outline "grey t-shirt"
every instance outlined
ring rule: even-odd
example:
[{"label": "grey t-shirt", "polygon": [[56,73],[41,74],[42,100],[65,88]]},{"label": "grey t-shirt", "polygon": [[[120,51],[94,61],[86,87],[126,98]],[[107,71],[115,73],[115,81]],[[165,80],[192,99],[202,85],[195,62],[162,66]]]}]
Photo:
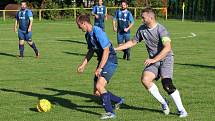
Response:
[{"label": "grey t-shirt", "polygon": [[[137,31],[135,37],[134,35],[134,40],[138,42],[142,42],[140,41],[144,40],[149,56],[149,58],[153,58],[161,52],[164,46],[163,45],[162,39],[169,39],[170,41],[170,37],[168,32],[164,26],[158,23],[157,24],[154,28],[148,28],[145,24],[141,25]],[[167,56],[172,56],[173,54],[172,49],[168,54]]]}]

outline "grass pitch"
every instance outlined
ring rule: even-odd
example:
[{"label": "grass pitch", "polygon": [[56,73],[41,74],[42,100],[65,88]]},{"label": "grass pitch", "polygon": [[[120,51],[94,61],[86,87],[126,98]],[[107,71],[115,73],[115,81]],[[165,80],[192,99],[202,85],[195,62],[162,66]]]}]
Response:
[{"label": "grass pitch", "polygon": [[[13,32],[13,24],[11,21],[4,23],[0,21],[0,114],[0,121],[37,121],[41,120],[52,121],[98,121],[100,114],[104,112],[100,104],[99,100],[94,99],[92,95],[93,75],[97,63],[96,58],[92,59],[84,73],[80,75],[75,72],[78,65],[82,60],[87,50],[84,34],[77,27],[74,21],[47,21],[39,22],[35,21],[33,25],[33,39],[40,51],[41,55],[41,59],[35,59],[33,51],[26,43],[25,48],[25,57],[23,61],[17,59],[16,56],[18,53],[18,42],[16,33]],[[187,118],[181,119],[176,115],[176,109],[174,104],[170,97],[163,91],[160,81],[156,82],[161,92],[170,102],[170,106],[171,114],[165,117],[160,110],[160,105],[144,88],[140,82],[140,78],[143,67],[144,60],[147,56],[145,45],[140,43],[132,49],[131,61],[122,60],[122,53],[118,52],[119,62],[119,66],[108,87],[108,89],[117,95],[124,97],[126,105],[116,112],[117,114],[116,121],[147,121],[151,120],[156,121],[176,121],[180,120],[191,121],[204,121],[215,120],[215,102],[215,86],[215,54],[215,41],[214,32],[215,24],[213,23],[184,22],[173,20],[159,22],[165,25],[171,34],[173,49],[175,55],[174,76],[173,82],[180,91],[184,105],[190,115]],[[51,101],[53,106],[50,112],[44,113],[40,113],[36,111],[36,104],[41,97]],[[111,21],[106,21],[106,31],[114,46],[117,46],[116,41],[116,34],[112,30]],[[141,22],[137,20],[132,30],[132,37]]]}]

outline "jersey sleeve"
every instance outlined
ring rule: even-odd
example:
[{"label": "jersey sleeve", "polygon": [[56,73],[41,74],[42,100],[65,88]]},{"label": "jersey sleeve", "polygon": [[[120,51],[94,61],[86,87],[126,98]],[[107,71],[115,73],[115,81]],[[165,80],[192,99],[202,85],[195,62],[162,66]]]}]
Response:
[{"label": "jersey sleeve", "polygon": [[106,7],[104,6],[103,13],[105,16],[106,12]]},{"label": "jersey sleeve", "polygon": [[19,10],[16,14],[15,18],[17,19],[15,20],[19,20]]},{"label": "jersey sleeve", "polygon": [[92,10],[92,14],[96,14],[96,6],[94,6]]},{"label": "jersey sleeve", "polygon": [[103,49],[111,46],[111,44],[105,32],[101,29],[96,29],[95,34],[96,37],[98,41]]},{"label": "jersey sleeve", "polygon": [[141,28],[140,30],[141,26],[137,31],[133,39],[134,40],[137,42],[141,42],[143,39],[142,35],[141,34]]},{"label": "jersey sleeve", "polygon": [[31,10],[28,10],[27,15],[32,22],[33,19],[33,14]]},{"label": "jersey sleeve", "polygon": [[168,41],[171,41],[169,33],[164,26],[160,26],[158,30],[159,34],[160,37],[163,44]]},{"label": "jersey sleeve", "polygon": [[130,16],[129,14],[129,19],[130,23],[134,23],[134,19],[131,13],[129,11]]},{"label": "jersey sleeve", "polygon": [[92,45],[88,40],[88,33],[86,33],[85,36],[86,41],[88,46],[86,47],[89,49],[93,48],[92,47]]}]

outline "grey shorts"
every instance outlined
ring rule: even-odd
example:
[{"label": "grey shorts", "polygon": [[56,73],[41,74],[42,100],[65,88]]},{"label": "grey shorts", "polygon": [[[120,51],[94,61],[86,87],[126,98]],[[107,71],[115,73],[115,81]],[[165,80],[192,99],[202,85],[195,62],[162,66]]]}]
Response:
[{"label": "grey shorts", "polygon": [[154,73],[156,77],[156,81],[157,80],[161,77],[162,78],[171,78],[172,80],[173,76],[173,68],[174,60],[173,56],[167,56],[164,60],[160,61],[145,67],[144,72],[147,71]]}]

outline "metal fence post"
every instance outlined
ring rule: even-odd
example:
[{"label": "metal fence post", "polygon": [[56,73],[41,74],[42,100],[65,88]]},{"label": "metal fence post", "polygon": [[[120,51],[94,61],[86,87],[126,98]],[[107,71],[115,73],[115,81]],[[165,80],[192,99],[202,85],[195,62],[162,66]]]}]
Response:
[{"label": "metal fence post", "polygon": [[39,10],[39,21],[43,20],[42,19],[42,15],[41,14],[42,10],[40,8]]},{"label": "metal fence post", "polygon": [[168,12],[167,14],[168,10],[167,12],[167,7],[165,8],[166,12],[165,11],[166,15],[164,16],[166,16],[166,20],[167,20]]},{"label": "metal fence post", "polygon": [[76,9],[74,7],[74,17],[76,20]]},{"label": "metal fence post", "polygon": [[135,7],[134,12],[134,16],[136,20],[137,17],[137,11]]},{"label": "metal fence post", "polygon": [[7,11],[3,10],[3,21],[7,20],[6,19],[6,13],[5,12]]}]

